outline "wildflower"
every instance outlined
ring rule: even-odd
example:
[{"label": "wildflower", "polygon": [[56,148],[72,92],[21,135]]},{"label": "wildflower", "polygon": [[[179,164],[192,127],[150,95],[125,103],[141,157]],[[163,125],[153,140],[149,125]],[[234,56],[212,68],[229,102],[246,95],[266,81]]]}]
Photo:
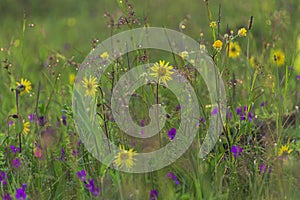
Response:
[{"label": "wildflower", "polygon": [[241,49],[238,43],[236,42],[230,42],[228,46],[227,47],[228,56],[231,58],[236,58],[240,56],[241,50]]},{"label": "wildflower", "polygon": [[30,129],[30,122],[25,122],[24,120],[23,124],[23,128],[22,133],[25,135],[29,133]]},{"label": "wildflower", "polygon": [[84,181],[82,182],[86,181],[86,171],[84,170],[80,170],[82,171],[78,171],[77,174],[78,178],[82,180],[80,181]]},{"label": "wildflower", "polygon": [[91,74],[88,80],[86,77],[85,77],[82,82],[83,83],[83,87],[86,88],[85,96],[94,96],[97,90],[97,88],[99,85],[97,83],[97,79],[94,77],[92,77]]},{"label": "wildflower", "polygon": [[69,83],[72,85],[75,81],[75,76],[72,72],[69,76]]},{"label": "wildflower", "polygon": [[289,155],[293,150],[289,149],[289,145],[282,145],[280,149],[279,150],[278,156],[281,157]]},{"label": "wildflower", "polygon": [[176,129],[175,128],[171,128],[168,132],[168,136],[171,141],[174,140],[174,139],[176,135]]},{"label": "wildflower", "polygon": [[29,80],[21,78],[21,81],[20,82],[16,82],[17,86],[16,90],[19,92],[20,92],[21,95],[25,93],[23,92],[25,92],[29,93],[32,89],[31,82]]},{"label": "wildflower", "polygon": [[250,66],[252,67],[256,67],[259,63],[257,59],[253,56],[252,55],[249,59]]},{"label": "wildflower", "polygon": [[22,187],[23,188],[18,188],[15,196],[17,200],[25,200],[27,196],[26,192],[25,191],[27,186],[25,185],[27,184],[23,184]]},{"label": "wildflower", "polygon": [[120,146],[120,151],[116,157],[115,155],[115,161],[114,159],[115,164],[119,167],[124,167],[124,165],[128,168],[132,168],[134,164],[134,160],[136,160],[132,157],[136,155],[136,153],[132,148],[129,150],[125,150],[125,147],[121,145]]},{"label": "wildflower", "polygon": [[94,180],[90,180],[89,178],[88,184],[87,182],[86,186],[94,196],[98,196],[100,191],[100,188],[95,187]]},{"label": "wildflower", "polygon": [[66,116],[62,115],[62,122],[64,126],[67,126]]},{"label": "wildflower", "polygon": [[37,122],[39,126],[44,126],[45,125],[47,121],[45,116],[40,116],[37,118]]},{"label": "wildflower", "polygon": [[214,48],[218,51],[220,51],[222,48],[223,44],[221,40],[216,40],[213,45]]},{"label": "wildflower", "polygon": [[8,193],[3,196],[3,200],[13,200],[9,193]]},{"label": "wildflower", "polygon": [[103,59],[108,59],[109,55],[108,52],[104,52],[99,56]]},{"label": "wildflower", "polygon": [[218,113],[218,107],[216,107],[212,110],[211,114],[213,115],[217,115]]},{"label": "wildflower", "polygon": [[158,195],[158,191],[156,190],[151,190],[150,193],[150,200],[157,200]]},{"label": "wildflower", "polygon": [[260,107],[264,107],[265,106],[265,102],[261,102]]},{"label": "wildflower", "polygon": [[248,113],[248,120],[251,122],[252,121],[254,116],[253,115],[253,114],[250,110]]},{"label": "wildflower", "polygon": [[276,64],[277,66],[281,66],[283,65],[285,61],[285,57],[284,53],[280,50],[278,50],[274,51],[271,55],[271,58],[272,62]]},{"label": "wildflower", "polygon": [[16,146],[11,145],[10,148],[15,155],[17,152],[20,152],[20,148],[14,147]]},{"label": "wildflower", "polygon": [[37,145],[34,151],[34,156],[40,159],[42,158],[42,150],[41,146]]},{"label": "wildflower", "polygon": [[181,58],[183,59],[188,58],[188,52],[186,51],[184,51],[180,53]]},{"label": "wildflower", "polygon": [[297,78],[297,80],[300,80],[300,75],[298,75]]},{"label": "wildflower", "polygon": [[173,172],[169,172],[167,175],[167,177],[173,179],[176,185],[179,185],[180,182],[178,180],[176,176]]},{"label": "wildflower", "polygon": [[217,26],[217,25],[216,21],[211,21],[209,25],[211,28],[216,28]]},{"label": "wildflower", "polygon": [[3,183],[1,184],[6,185],[7,181],[7,175],[3,170],[0,174],[0,183]]},{"label": "wildflower", "polygon": [[33,113],[32,113],[28,115],[28,118],[30,122],[33,122],[36,118],[35,114]]},{"label": "wildflower", "polygon": [[265,164],[264,163],[260,165],[259,169],[262,174],[266,173],[268,167],[268,175],[269,174],[270,174],[272,170],[272,167],[269,167]]},{"label": "wildflower", "polygon": [[238,157],[242,155],[242,153],[243,149],[239,146],[232,146],[231,149],[232,154],[233,152],[234,157]]},{"label": "wildflower", "polygon": [[238,30],[238,36],[241,37],[245,37],[247,34],[247,30],[244,28],[242,28]]},{"label": "wildflower", "polygon": [[154,73],[149,74],[153,76],[159,78],[159,82],[161,81],[166,84],[167,84],[166,81],[171,80],[172,80],[171,74],[175,73],[171,71],[173,68],[173,66],[169,66],[169,62],[168,61],[165,65],[165,61],[160,60],[159,63],[157,61],[151,69]]},{"label": "wildflower", "polygon": [[17,170],[21,165],[21,163],[19,159],[17,158],[12,160],[13,168],[14,166]]},{"label": "wildflower", "polygon": [[62,148],[61,153],[62,151],[61,158],[60,156],[59,160],[64,160],[65,158],[65,153],[66,153],[64,148]]}]

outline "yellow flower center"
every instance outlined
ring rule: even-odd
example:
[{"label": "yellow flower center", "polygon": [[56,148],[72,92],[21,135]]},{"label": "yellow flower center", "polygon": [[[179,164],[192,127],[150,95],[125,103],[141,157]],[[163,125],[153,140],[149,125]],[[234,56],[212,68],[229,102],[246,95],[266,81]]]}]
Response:
[{"label": "yellow flower center", "polygon": [[164,67],[160,67],[157,71],[158,75],[161,76],[165,76],[167,72],[167,71]]},{"label": "yellow flower center", "polygon": [[129,158],[129,154],[127,152],[126,150],[126,152],[122,152],[120,155],[120,159],[123,160],[128,160]]}]

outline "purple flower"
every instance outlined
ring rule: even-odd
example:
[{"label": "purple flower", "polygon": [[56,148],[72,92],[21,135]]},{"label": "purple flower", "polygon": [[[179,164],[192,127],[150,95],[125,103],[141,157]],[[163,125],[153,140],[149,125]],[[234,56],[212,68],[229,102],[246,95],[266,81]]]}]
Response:
[{"label": "purple flower", "polygon": [[250,110],[250,112],[248,112],[248,120],[251,122],[253,119],[253,114]]},{"label": "purple flower", "polygon": [[25,185],[27,184],[22,184],[22,188],[18,188],[15,196],[17,200],[25,200],[26,199],[27,195],[25,191],[27,186]]},{"label": "purple flower", "polygon": [[3,200],[12,200],[12,198],[8,192],[7,195],[6,193],[3,197]]},{"label": "purple flower", "polygon": [[297,80],[300,80],[300,75],[298,75],[297,78]]},{"label": "purple flower", "polygon": [[150,193],[150,200],[157,200],[158,195],[158,191],[156,190],[151,190]]},{"label": "purple flower", "polygon": [[84,170],[80,170],[82,171],[77,172],[77,175],[79,179],[82,179],[80,180],[84,182],[85,180],[86,182],[86,171]]},{"label": "purple flower", "polygon": [[86,186],[94,196],[98,196],[100,192],[100,188],[96,188],[94,182],[94,180],[89,179],[87,184],[86,185]]},{"label": "purple flower", "polygon": [[11,145],[10,148],[15,155],[17,152],[20,152],[20,148],[16,148],[15,146]]},{"label": "purple flower", "polygon": [[173,179],[176,185],[179,185],[180,182],[178,180],[176,176],[173,172],[169,172],[167,175],[167,177]]},{"label": "purple flower", "polygon": [[44,126],[45,125],[47,121],[46,122],[46,117],[45,116],[41,116],[37,118],[37,122],[39,126]]},{"label": "purple flower", "polygon": [[240,121],[242,121],[246,119],[245,115],[241,114],[243,115],[240,115]]},{"label": "purple flower", "polygon": [[7,180],[7,176],[5,172],[3,170],[0,174],[0,183],[3,183],[3,185],[6,185],[7,181],[5,180]]},{"label": "purple flower", "polygon": [[32,113],[28,115],[28,118],[30,122],[32,122],[36,119],[36,115],[33,113]]},{"label": "purple flower", "polygon": [[240,116],[244,113],[243,112],[242,108],[236,108],[235,110],[237,115],[241,115]]},{"label": "purple flower", "polygon": [[268,168],[270,168],[268,170],[268,174],[270,174],[272,170],[272,167],[269,167],[265,164],[264,163],[260,165],[259,169],[262,174],[266,173],[267,169]]},{"label": "purple flower", "polygon": [[211,113],[213,115],[217,115],[218,113],[218,107],[217,107],[213,109]]},{"label": "purple flower", "polygon": [[242,155],[242,153],[243,149],[239,146],[232,146],[231,149],[232,154],[233,152],[234,157],[238,157]]},{"label": "purple flower", "polygon": [[261,102],[260,107],[264,107],[265,106],[265,102]]},{"label": "purple flower", "polygon": [[10,128],[13,124],[13,121],[10,120],[9,122],[9,126]]},{"label": "purple flower", "polygon": [[227,121],[228,120],[232,119],[232,112],[231,111],[227,111],[226,116]]},{"label": "purple flower", "polygon": [[176,135],[176,129],[175,128],[171,128],[168,132],[168,136],[170,140],[174,140],[174,139]]},{"label": "purple flower", "polygon": [[66,116],[62,115],[62,122],[64,126],[67,126]]},{"label": "purple flower", "polygon": [[66,153],[64,148],[63,147],[61,152],[62,152],[60,159],[59,157],[59,160],[64,160],[65,156],[65,152]]},{"label": "purple flower", "polygon": [[13,159],[12,162],[13,166],[18,169],[21,165],[21,163],[19,159],[17,158],[15,159]]}]

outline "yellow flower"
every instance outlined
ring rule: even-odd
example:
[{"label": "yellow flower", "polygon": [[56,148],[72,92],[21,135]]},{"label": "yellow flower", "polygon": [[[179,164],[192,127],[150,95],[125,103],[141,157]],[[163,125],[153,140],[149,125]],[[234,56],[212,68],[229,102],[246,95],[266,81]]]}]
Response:
[{"label": "yellow flower", "polygon": [[27,122],[23,121],[23,128],[22,132],[25,136],[30,130],[30,122]]},{"label": "yellow flower", "polygon": [[86,77],[85,77],[82,82],[83,83],[83,87],[86,88],[85,96],[94,96],[97,90],[97,88],[99,85],[97,83],[97,79],[94,77],[92,77],[91,74],[88,80]]},{"label": "yellow flower", "polygon": [[274,51],[271,55],[271,58],[272,62],[277,64],[277,66],[279,66],[283,65],[285,61],[285,57],[284,53],[280,50],[278,50]]},{"label": "yellow flower", "polygon": [[16,90],[20,92],[21,96],[25,91],[28,93],[32,90],[31,82],[29,80],[21,78],[21,81],[20,82],[16,82],[17,86]]},{"label": "yellow flower", "polygon": [[108,52],[104,52],[99,56],[103,59],[108,59],[109,55]]},{"label": "yellow flower", "polygon": [[247,34],[247,30],[244,28],[242,28],[238,30],[238,36],[241,37],[245,37]]},{"label": "yellow flower", "polygon": [[210,22],[209,26],[212,28],[216,28],[217,26],[217,25],[216,21],[211,21],[213,22]]},{"label": "yellow flower", "polygon": [[289,149],[289,145],[282,145],[279,151],[278,156],[286,156],[290,154],[293,150]]},{"label": "yellow flower", "polygon": [[70,84],[73,84],[75,80],[75,76],[72,72],[70,75],[69,73],[69,80]]},{"label": "yellow flower", "polygon": [[173,68],[173,66],[169,66],[169,62],[168,61],[165,65],[165,61],[160,60],[159,63],[157,61],[151,68],[151,70],[155,73],[152,73],[149,75],[160,78],[159,79],[159,83],[161,81],[166,84],[167,84],[166,81],[171,80],[172,80],[171,74],[175,73],[171,71]]},{"label": "yellow flower", "polygon": [[136,153],[132,148],[129,150],[125,150],[125,147],[121,145],[120,146],[120,151],[116,157],[115,155],[115,159],[114,162],[117,166],[122,168],[122,167],[126,166],[128,168],[132,168],[134,164],[134,160],[136,160],[132,157],[136,155]]},{"label": "yellow flower", "polygon": [[250,66],[254,68],[255,67],[259,64],[257,59],[253,56],[251,56],[249,60]]},{"label": "yellow flower", "polygon": [[188,52],[186,51],[184,51],[180,53],[180,55],[182,58],[183,59],[188,58]]},{"label": "yellow flower", "polygon": [[228,46],[227,47],[228,56],[232,58],[236,58],[240,56],[241,50],[241,49],[238,43],[236,42],[230,42]]},{"label": "yellow flower", "polygon": [[218,51],[220,51],[222,48],[223,44],[221,40],[216,40],[213,45],[214,48]]}]

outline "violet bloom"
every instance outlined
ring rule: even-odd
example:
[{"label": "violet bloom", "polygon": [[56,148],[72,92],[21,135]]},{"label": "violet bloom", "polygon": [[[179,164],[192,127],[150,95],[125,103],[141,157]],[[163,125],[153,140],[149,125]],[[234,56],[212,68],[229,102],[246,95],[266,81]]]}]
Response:
[{"label": "violet bloom", "polygon": [[82,180],[80,181],[84,181],[82,182],[86,181],[86,172],[84,169],[78,172],[77,173],[78,178]]},{"label": "violet bloom", "polygon": [[23,184],[22,187],[23,188],[18,188],[15,196],[17,200],[25,200],[27,196],[26,192],[25,191],[27,186],[25,185],[27,184]]},{"label": "violet bloom", "polygon": [[3,185],[6,185],[7,181],[7,176],[5,172],[3,170],[0,174],[0,183],[3,183]]},{"label": "violet bloom", "polygon": [[16,148],[15,146],[11,145],[10,148],[15,155],[17,152],[20,152],[20,148]]},{"label": "violet bloom", "polygon": [[28,115],[28,118],[30,122],[31,122],[35,121],[36,117],[37,116],[33,113],[32,113]]},{"label": "violet bloom", "polygon": [[236,108],[235,110],[237,115],[241,115],[240,116],[244,113],[243,112],[242,108]]},{"label": "violet bloom", "polygon": [[300,75],[298,75],[297,78],[297,80],[300,80]]},{"label": "violet bloom", "polygon": [[266,172],[268,168],[268,174],[270,174],[272,170],[272,167],[268,167],[267,165],[263,163],[263,164],[260,165],[259,169],[262,174],[266,173]]},{"label": "violet bloom", "polygon": [[264,107],[265,106],[265,102],[261,102],[260,107]]},{"label": "violet bloom", "polygon": [[21,166],[21,163],[19,159],[17,158],[15,159],[13,159],[12,162],[13,166],[17,169]]},{"label": "violet bloom", "polygon": [[176,176],[173,172],[169,172],[167,175],[167,177],[173,179],[176,185],[179,185],[180,182],[178,180]]},{"label": "violet bloom", "polygon": [[239,146],[232,146],[231,149],[232,154],[233,152],[234,157],[238,157],[242,155],[242,153],[243,149]]},{"label": "violet bloom", "polygon": [[251,122],[253,120],[253,116],[254,117],[252,112],[250,112],[252,111],[248,112],[248,120]]},{"label": "violet bloom", "polygon": [[13,200],[9,193],[8,193],[3,196],[3,200]]},{"label": "violet bloom", "polygon": [[89,179],[88,184],[87,182],[86,186],[94,196],[98,196],[100,192],[100,188],[95,187],[94,180]]},{"label": "violet bloom", "polygon": [[151,190],[150,193],[150,200],[157,200],[158,195],[158,191],[156,190]]},{"label": "violet bloom", "polygon": [[59,160],[64,160],[65,156],[65,152],[66,153],[64,148],[63,147],[61,152],[62,152],[60,159],[59,157]]},{"label": "violet bloom", "polygon": [[37,118],[37,122],[39,126],[44,126],[45,125],[47,121],[46,122],[46,117],[45,116],[41,116]]},{"label": "violet bloom", "polygon": [[67,126],[66,116],[62,115],[62,122],[64,126]]},{"label": "violet bloom", "polygon": [[217,115],[218,113],[218,107],[217,107],[213,109],[211,113],[213,115]]},{"label": "violet bloom", "polygon": [[168,132],[168,136],[171,141],[174,140],[174,139],[176,135],[176,129],[175,128],[171,128]]}]

